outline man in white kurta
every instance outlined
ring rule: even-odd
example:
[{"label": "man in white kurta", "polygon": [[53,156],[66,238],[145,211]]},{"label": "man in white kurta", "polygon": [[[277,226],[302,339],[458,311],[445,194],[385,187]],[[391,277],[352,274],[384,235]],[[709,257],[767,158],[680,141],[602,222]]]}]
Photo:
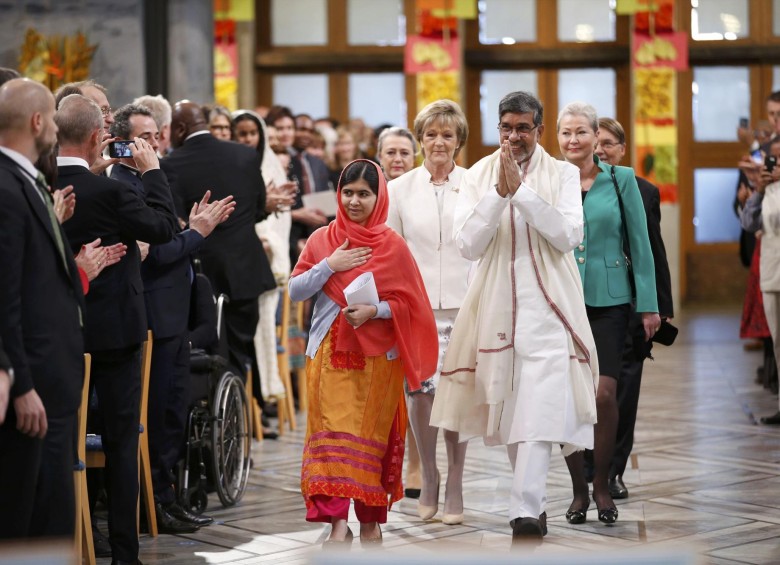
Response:
[{"label": "man in white kurta", "polygon": [[454,326],[433,409],[431,424],[461,433],[461,439],[481,435],[487,445],[507,445],[514,476],[510,502],[510,518],[513,529],[513,542],[541,541],[544,525],[538,522],[546,504],[546,477],[553,444],[563,444],[565,453],[593,447],[593,425],[596,421],[595,394],[598,372],[595,348],[585,310],[582,288],[572,251],[583,240],[583,218],[579,173],[573,165],[551,158],[537,142],[543,132],[541,103],[529,93],[517,92],[506,95],[499,105],[501,149],[476,163],[465,175],[455,214],[455,238],[462,256],[480,262]]}]

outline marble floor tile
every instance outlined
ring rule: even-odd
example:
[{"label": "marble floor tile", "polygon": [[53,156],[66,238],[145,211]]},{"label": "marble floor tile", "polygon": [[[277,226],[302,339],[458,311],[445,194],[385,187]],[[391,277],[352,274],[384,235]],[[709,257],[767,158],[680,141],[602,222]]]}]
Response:
[{"label": "marble floor tile", "polygon": [[[560,450],[552,451],[547,494],[548,534],[542,546],[533,551],[510,553],[511,539],[508,511],[512,474],[505,448],[487,447],[480,439],[470,441],[463,480],[465,519],[462,525],[448,526],[440,522],[445,494],[447,453],[441,437],[437,450],[437,463],[442,475],[439,515],[424,523],[417,515],[417,501],[405,498],[394,505],[383,528],[385,544],[381,553],[361,549],[354,510],[349,517],[355,536],[349,563],[402,563],[417,559],[430,563],[463,558],[458,563],[575,563],[582,555],[609,563],[645,563],[625,556],[624,552],[664,551],[695,558],[684,562],[689,565],[780,565],[780,428],[757,425],[758,417],[777,411],[777,398],[754,382],[761,355],[744,351],[738,338],[739,310],[681,312],[675,322],[681,331],[675,346],[654,348],[655,360],[646,362],[632,460],[623,475],[631,497],[616,502],[620,515],[615,526],[600,524],[592,501],[585,525],[569,526],[564,516],[571,500],[571,481]],[[315,563],[328,557],[320,548],[330,531],[330,525],[307,523],[300,491],[300,469],[305,431],[305,416],[299,415],[297,431],[252,446],[253,464],[247,492],[237,506],[223,509],[215,495],[210,495],[208,511],[218,522],[189,536],[141,536],[141,559],[147,565],[237,563],[242,565]]]}]

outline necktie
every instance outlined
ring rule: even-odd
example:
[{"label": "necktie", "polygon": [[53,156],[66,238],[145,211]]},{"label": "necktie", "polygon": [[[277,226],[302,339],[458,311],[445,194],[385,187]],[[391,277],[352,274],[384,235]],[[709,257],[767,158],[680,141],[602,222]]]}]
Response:
[{"label": "necktie", "polygon": [[39,173],[36,178],[35,184],[43,199],[49,216],[57,247],[64,265],[66,272],[69,272],[68,264],[66,258],[64,244],[60,229],[60,225],[54,210],[52,198],[48,188],[43,174]]}]

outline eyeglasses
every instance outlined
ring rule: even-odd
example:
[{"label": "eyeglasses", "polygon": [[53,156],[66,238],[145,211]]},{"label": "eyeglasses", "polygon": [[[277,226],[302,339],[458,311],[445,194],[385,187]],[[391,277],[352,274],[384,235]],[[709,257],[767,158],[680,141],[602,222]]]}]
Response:
[{"label": "eyeglasses", "polygon": [[209,128],[211,130],[230,131],[231,127],[230,125],[220,125],[214,124],[216,125],[210,125]]},{"label": "eyeglasses", "polygon": [[599,142],[598,141],[597,146],[606,150],[610,150],[614,148],[615,147],[624,145],[621,143],[615,143],[610,141],[606,141],[604,142]]},{"label": "eyeglasses", "polygon": [[530,135],[534,130],[538,128],[538,124],[532,127],[527,124],[521,124],[515,127],[513,127],[508,124],[500,123],[497,128],[501,135],[509,137],[514,132],[519,137],[526,137]]},{"label": "eyeglasses", "polygon": [[113,112],[112,108],[109,106],[105,106],[100,108],[103,117],[106,117]]}]

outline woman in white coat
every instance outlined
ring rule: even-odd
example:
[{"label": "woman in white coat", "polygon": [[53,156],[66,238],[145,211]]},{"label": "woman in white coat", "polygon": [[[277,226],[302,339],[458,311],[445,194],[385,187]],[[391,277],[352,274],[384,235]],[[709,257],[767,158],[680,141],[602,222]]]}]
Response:
[{"label": "woman in white coat", "polygon": [[[411,426],[418,448],[422,465],[422,487],[418,504],[418,513],[423,520],[431,520],[438,511],[440,476],[436,463],[437,427],[430,426],[430,415],[441,366],[454,321],[467,290],[471,261],[462,258],[453,240],[453,219],[464,170],[453,162],[468,137],[468,126],[461,108],[451,100],[439,100],[428,105],[417,116],[414,123],[414,133],[420,143],[424,161],[422,165],[390,182],[388,188],[390,203],[387,224],[405,239],[420,269],[436,320],[439,337],[439,361],[436,373],[423,382],[421,390],[408,395],[408,407]],[[446,431],[444,435],[448,458],[448,467],[443,518],[444,524],[460,524],[463,520],[462,480],[467,443],[460,443],[458,432]]]}]

